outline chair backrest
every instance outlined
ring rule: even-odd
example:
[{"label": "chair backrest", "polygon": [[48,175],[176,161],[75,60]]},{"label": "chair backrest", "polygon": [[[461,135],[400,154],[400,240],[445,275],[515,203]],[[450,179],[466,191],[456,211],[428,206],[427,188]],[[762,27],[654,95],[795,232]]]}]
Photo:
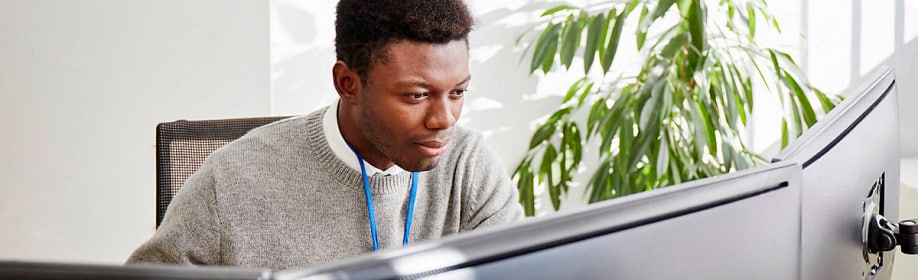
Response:
[{"label": "chair backrest", "polygon": [[252,129],[288,117],[284,116],[272,117],[244,118],[211,120],[181,120],[157,124],[156,131],[156,226],[158,228],[172,199],[190,176],[200,168],[206,158],[214,151],[228,143],[240,137]]}]

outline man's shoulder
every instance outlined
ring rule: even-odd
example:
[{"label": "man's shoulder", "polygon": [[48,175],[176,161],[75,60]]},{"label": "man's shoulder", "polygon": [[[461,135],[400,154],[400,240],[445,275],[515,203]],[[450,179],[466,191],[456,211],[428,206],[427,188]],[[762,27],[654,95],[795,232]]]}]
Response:
[{"label": "man's shoulder", "polygon": [[307,146],[309,135],[312,133],[310,127],[315,126],[316,118],[321,119],[319,111],[304,115],[294,116],[276,121],[253,129],[248,132],[239,138],[227,144],[214,152],[211,157],[219,158],[223,157],[271,155],[277,152],[289,152]]},{"label": "man's shoulder", "polygon": [[238,139],[234,142],[243,142],[249,139],[258,139],[267,137],[271,138],[282,137],[293,134],[294,135],[306,132],[311,114],[307,115],[294,116],[276,121],[259,127],[254,128]]}]

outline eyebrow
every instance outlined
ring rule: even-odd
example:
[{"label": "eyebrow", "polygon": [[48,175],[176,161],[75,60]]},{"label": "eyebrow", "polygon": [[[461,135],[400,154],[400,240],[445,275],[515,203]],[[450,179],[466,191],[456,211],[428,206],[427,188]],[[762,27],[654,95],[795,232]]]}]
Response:
[{"label": "eyebrow", "polygon": [[469,82],[471,79],[471,75],[468,75],[464,80],[457,84],[455,85],[458,86],[459,86]]},{"label": "eyebrow", "polygon": [[[419,80],[414,80],[410,81],[402,82],[401,84],[416,86],[427,88],[431,88],[431,85],[423,81]],[[471,75],[468,75],[465,79],[455,85],[456,86],[460,86],[464,84],[469,82],[471,79]]]}]

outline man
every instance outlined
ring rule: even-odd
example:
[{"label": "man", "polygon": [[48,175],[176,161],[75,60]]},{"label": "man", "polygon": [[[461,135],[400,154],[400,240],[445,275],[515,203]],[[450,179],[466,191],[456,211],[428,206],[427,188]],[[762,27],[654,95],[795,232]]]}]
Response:
[{"label": "man", "polygon": [[188,181],[175,198],[156,234],[130,257],[129,262],[213,264],[280,269],[325,263],[380,249],[391,248],[482,227],[515,221],[523,217],[515,189],[495,154],[485,147],[481,136],[456,126],[469,82],[467,37],[474,21],[462,0],[387,0],[383,1],[343,0],[337,5],[336,48],[338,61],[332,67],[333,81],[340,98],[338,105],[258,128],[214,153]]}]

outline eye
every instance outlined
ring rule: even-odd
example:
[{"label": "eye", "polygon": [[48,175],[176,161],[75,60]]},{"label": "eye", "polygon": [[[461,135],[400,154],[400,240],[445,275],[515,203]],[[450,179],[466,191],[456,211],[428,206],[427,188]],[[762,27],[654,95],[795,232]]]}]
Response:
[{"label": "eye", "polygon": [[463,97],[467,92],[469,90],[456,90],[452,92],[452,95],[459,97]]},{"label": "eye", "polygon": [[429,96],[428,95],[427,93],[408,93],[410,94],[406,94],[406,96],[413,100],[421,100]]}]

